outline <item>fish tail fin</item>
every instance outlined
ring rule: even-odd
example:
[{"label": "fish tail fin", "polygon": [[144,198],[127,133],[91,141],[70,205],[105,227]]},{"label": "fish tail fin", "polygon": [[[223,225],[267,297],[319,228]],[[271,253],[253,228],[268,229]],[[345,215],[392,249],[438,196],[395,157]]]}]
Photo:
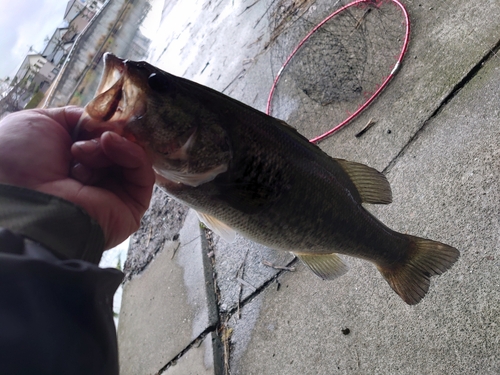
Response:
[{"label": "fish tail fin", "polygon": [[377,265],[377,267],[394,291],[407,303],[411,305],[417,304],[424,296],[428,291],[430,283],[430,277],[441,274],[448,270],[458,259],[460,254],[458,250],[445,244],[435,241],[407,235],[410,241],[411,245],[408,258],[404,263],[388,266]]}]

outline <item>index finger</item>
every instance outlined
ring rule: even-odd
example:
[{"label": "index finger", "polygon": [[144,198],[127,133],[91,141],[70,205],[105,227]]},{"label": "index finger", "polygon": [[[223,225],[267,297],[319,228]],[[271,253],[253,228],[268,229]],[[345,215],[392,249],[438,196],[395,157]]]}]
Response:
[{"label": "index finger", "polygon": [[83,113],[84,109],[80,107],[74,106],[68,106],[64,107],[57,108],[39,109],[33,110],[52,119],[64,127],[69,134],[71,135],[79,120]]}]

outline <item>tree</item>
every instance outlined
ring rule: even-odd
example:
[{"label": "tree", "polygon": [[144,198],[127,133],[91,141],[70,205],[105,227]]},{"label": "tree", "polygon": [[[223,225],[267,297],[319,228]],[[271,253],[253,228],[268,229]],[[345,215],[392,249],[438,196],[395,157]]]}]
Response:
[{"label": "tree", "polygon": [[31,98],[37,89],[32,81],[28,86],[27,77],[31,70],[29,69],[24,78],[19,80],[17,76],[12,79],[7,93],[4,97],[0,99],[0,119],[4,113],[10,113],[18,111],[23,109],[26,104]]}]

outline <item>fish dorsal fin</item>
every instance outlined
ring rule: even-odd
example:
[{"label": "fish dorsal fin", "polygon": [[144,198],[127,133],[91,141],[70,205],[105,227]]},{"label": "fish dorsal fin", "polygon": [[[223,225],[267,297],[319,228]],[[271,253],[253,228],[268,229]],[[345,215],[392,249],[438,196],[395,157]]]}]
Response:
[{"label": "fish dorsal fin", "polygon": [[361,198],[361,201],[365,203],[380,204],[388,204],[392,202],[392,194],[390,185],[385,176],[375,169],[362,164],[340,159],[335,159],[348,175],[355,186]]},{"label": "fish dorsal fin", "polygon": [[210,229],[222,238],[229,243],[233,242],[235,239],[236,232],[231,228],[217,219],[210,215],[202,213],[195,211],[199,219],[203,223]]},{"label": "fish dorsal fin", "polygon": [[302,262],[308,266],[310,270],[323,279],[328,279],[330,280],[343,275],[348,271],[348,267],[341,259],[336,253],[318,255],[304,254],[300,254],[294,253]]}]

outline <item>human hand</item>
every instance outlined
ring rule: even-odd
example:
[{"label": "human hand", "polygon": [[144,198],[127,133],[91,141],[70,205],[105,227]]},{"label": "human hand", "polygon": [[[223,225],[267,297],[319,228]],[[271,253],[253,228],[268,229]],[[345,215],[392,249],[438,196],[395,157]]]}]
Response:
[{"label": "human hand", "polygon": [[76,107],[64,107],[60,108],[29,110],[13,113],[0,121],[0,183],[19,186],[57,196],[72,202],[86,210],[100,225],[104,232],[107,249],[117,245],[139,228],[141,218],[149,204],[155,179],[151,163],[143,149],[137,145],[112,132],[106,132],[96,139],[73,143],[71,135],[83,111]]}]

